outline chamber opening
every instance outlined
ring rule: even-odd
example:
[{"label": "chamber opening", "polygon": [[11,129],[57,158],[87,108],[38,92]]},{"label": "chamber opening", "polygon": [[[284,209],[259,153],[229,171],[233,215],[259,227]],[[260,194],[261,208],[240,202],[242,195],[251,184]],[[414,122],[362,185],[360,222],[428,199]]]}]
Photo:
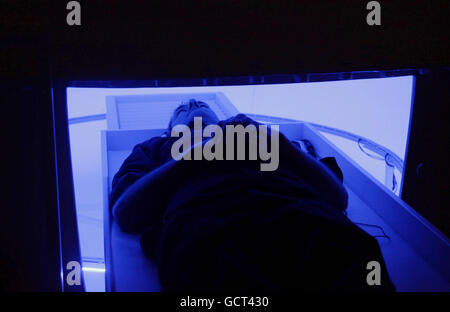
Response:
[{"label": "chamber opening", "polygon": [[[216,84],[229,82],[229,85],[162,86],[168,83],[157,82],[151,87],[132,87],[133,83],[128,81],[124,88],[109,87],[107,82],[78,82],[67,88],[67,104],[70,144],[77,217],[85,282],[87,291],[104,291],[105,266],[104,262],[102,173],[101,132],[111,126],[111,113],[107,108],[108,99],[117,98],[116,117],[121,119],[117,129],[135,129],[158,128],[168,123],[168,115],[177,103],[176,94],[223,94],[238,111],[260,122],[281,124],[300,120],[310,124],[377,180],[396,195],[400,194],[407,141],[415,76],[381,77],[371,74],[378,78],[321,81],[319,76],[304,77],[292,75],[288,83],[269,83],[281,80],[276,75],[260,79],[265,84],[251,84],[239,85],[243,79],[233,86],[229,79],[217,79]],[[175,96],[171,103],[160,110],[158,115],[150,113],[152,125],[144,123],[146,112],[145,96],[156,95]],[[358,78],[358,72],[348,76],[335,74],[327,78]],[[204,101],[220,101],[213,97]],[[207,80],[199,79],[199,83],[206,84]]]}]

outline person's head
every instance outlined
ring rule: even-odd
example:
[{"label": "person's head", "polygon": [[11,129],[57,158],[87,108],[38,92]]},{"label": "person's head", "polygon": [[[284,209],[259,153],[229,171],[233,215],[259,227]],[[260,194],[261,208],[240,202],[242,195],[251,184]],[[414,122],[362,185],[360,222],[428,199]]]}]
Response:
[{"label": "person's head", "polygon": [[169,123],[169,132],[171,131],[172,127],[179,124],[183,124],[189,126],[194,121],[194,117],[202,117],[202,121],[204,125],[215,124],[219,122],[219,120],[217,116],[207,103],[201,101],[197,101],[194,99],[190,99],[188,103],[183,103],[175,109]]}]

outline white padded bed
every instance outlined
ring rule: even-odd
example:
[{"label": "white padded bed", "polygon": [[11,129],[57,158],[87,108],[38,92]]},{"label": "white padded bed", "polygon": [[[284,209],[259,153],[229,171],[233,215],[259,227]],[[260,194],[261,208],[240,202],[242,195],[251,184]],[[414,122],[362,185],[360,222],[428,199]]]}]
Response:
[{"label": "white padded bed", "polygon": [[[450,291],[450,251],[448,239],[388,189],[342,152],[309,124],[297,123],[280,124],[280,131],[292,140],[307,139],[313,144],[319,157],[334,156],[343,172],[345,185],[349,193],[348,217],[355,222],[372,224],[382,227],[389,239],[383,237],[377,238],[384,256],[389,274],[398,291]],[[123,161],[130,153],[134,145],[164,132],[165,128],[141,129],[128,130],[119,128],[120,123],[112,123],[113,130],[102,131],[103,182],[104,202],[104,229],[106,281],[106,291],[161,291],[156,268],[153,262],[145,258],[140,248],[139,237],[123,233],[111,217],[108,207],[108,197],[112,179]],[[378,228],[359,225],[371,235],[380,235],[382,231]]]}]

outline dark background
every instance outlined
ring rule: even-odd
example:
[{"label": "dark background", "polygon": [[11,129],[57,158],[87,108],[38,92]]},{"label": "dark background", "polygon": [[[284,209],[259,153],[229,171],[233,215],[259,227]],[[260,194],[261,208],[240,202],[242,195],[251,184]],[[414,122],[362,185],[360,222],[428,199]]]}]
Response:
[{"label": "dark background", "polygon": [[[3,122],[3,171],[2,204],[0,210],[0,244],[1,248],[0,287],[6,290],[62,290],[59,279],[62,257],[60,250],[58,199],[52,111],[53,98],[61,96],[59,89],[67,80],[128,80],[174,78],[197,78],[221,76],[332,72],[413,68],[426,68],[429,74],[418,77],[405,177],[404,199],[448,235],[450,199],[448,155],[449,145],[448,116],[450,79],[446,67],[450,66],[449,16],[448,1],[380,1],[382,26],[367,26],[366,21],[366,1],[344,0],[289,1],[285,0],[270,1],[222,0],[177,1],[81,0],[81,26],[67,26],[66,21],[66,1],[0,1],[0,93]],[[58,132],[55,137],[66,135]]]}]

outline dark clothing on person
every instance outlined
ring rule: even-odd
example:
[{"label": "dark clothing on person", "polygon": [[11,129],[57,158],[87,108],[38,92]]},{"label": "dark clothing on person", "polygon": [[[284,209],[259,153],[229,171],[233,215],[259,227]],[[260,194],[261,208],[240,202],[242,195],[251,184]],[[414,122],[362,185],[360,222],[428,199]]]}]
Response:
[{"label": "dark clothing on person", "polygon": [[[141,227],[129,226],[126,221],[119,221],[119,226],[129,232],[142,233],[141,245],[146,255],[156,260],[163,289],[167,291],[228,291],[251,290],[286,291],[299,290],[390,291],[395,289],[388,276],[377,241],[356,226],[342,214],[343,207],[334,206],[324,200],[316,188],[294,173],[287,158],[280,154],[279,168],[274,171],[260,171],[259,161],[215,161],[197,160],[185,161],[176,177],[179,186],[170,191],[166,206],[143,222]],[[136,146],[115,176],[112,184],[111,201],[113,206],[129,186],[148,173],[172,159],[171,152],[172,143],[179,138],[155,137]],[[369,261],[378,261],[381,265],[382,286],[367,286],[366,277],[369,272],[366,267]],[[245,116],[239,115],[218,124],[223,127],[227,124],[257,124]],[[342,173],[336,163],[328,159],[331,170],[342,182]],[[139,203],[145,209],[152,209],[152,203]],[[280,139],[280,151],[284,148],[281,144],[291,144]]]}]

